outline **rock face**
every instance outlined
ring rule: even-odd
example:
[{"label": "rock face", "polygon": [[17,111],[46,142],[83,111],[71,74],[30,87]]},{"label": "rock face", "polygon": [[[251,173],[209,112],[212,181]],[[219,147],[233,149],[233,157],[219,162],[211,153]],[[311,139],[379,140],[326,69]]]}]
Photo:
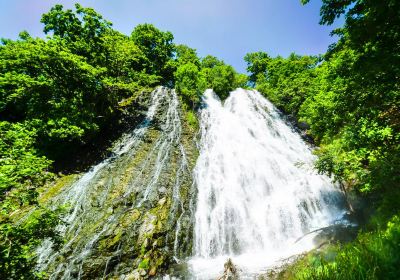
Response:
[{"label": "rock face", "polygon": [[140,125],[120,139],[113,149],[110,157],[93,167],[72,184],[65,187],[51,198],[49,203],[54,206],[65,205],[68,210],[64,220],[66,224],[58,226],[66,241],[61,250],[53,251],[51,241],[44,242],[38,250],[39,259],[38,269],[47,272],[51,279],[144,279],[157,275],[178,259],[190,255],[192,247],[192,214],[191,207],[195,194],[191,174],[198,153],[195,145],[194,132],[183,120],[179,101],[174,91],[163,88],[159,88],[149,96],[149,108],[145,118]]}]

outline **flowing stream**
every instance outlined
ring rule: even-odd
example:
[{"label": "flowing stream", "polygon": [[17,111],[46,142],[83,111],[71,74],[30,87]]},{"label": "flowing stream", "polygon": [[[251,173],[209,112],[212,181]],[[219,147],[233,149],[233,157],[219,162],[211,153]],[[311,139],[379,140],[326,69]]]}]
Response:
[{"label": "flowing stream", "polygon": [[341,194],[327,177],[316,174],[312,169],[314,158],[310,148],[301,138],[299,134],[287,125],[273,105],[256,91],[237,89],[222,103],[210,89],[204,93],[204,107],[201,112],[201,129],[200,152],[194,171],[194,178],[198,189],[194,237],[194,257],[189,261],[193,278],[200,279],[215,279],[223,273],[224,264],[229,257],[239,269],[243,279],[254,279],[254,275],[284,258],[313,248],[312,235],[296,243],[296,240],[312,230],[330,225],[340,221],[345,211],[340,206]]}]

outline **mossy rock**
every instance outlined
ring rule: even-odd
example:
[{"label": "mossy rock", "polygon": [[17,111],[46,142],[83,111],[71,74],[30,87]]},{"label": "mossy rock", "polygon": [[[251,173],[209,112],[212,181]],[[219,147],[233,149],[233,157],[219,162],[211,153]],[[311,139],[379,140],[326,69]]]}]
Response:
[{"label": "mossy rock", "polygon": [[138,268],[144,269],[147,270],[150,268],[150,259],[146,258],[142,260],[138,266]]},{"label": "mossy rock", "polygon": [[45,186],[39,189],[40,194],[38,199],[40,204],[46,204],[50,200],[56,196],[67,187],[71,186],[78,178],[80,176],[76,174],[71,174],[69,175],[63,175],[57,178],[52,184],[48,185]]},{"label": "mossy rock", "polygon": [[[111,159],[105,169],[96,174],[87,196],[88,203],[81,209],[83,217],[78,218],[85,222],[79,229],[79,235],[74,237],[75,229],[68,233],[66,240],[72,240],[70,247],[65,253],[65,260],[58,259],[49,267],[49,272],[55,271],[60,264],[70,263],[70,256],[84,250],[87,244],[93,245],[91,254],[84,261],[87,271],[82,272],[82,278],[98,277],[105,273],[107,279],[117,279],[122,275],[136,279],[155,277],[165,271],[173,261],[175,237],[179,238],[179,254],[186,255],[190,253],[191,243],[186,237],[191,230],[193,220],[189,211],[182,211],[181,206],[188,210],[193,191],[191,173],[196,161],[198,153],[195,143],[195,131],[185,118],[185,113],[181,114],[182,131],[179,145],[173,143],[165,155],[166,160],[155,182],[152,181],[157,163],[159,149],[163,134],[163,120],[167,111],[163,104],[156,116],[157,119],[131,150],[127,151],[119,157]],[[74,182],[78,176],[70,181],[65,178],[60,179],[55,187],[46,194],[50,198],[55,196],[67,186]],[[183,160],[180,147],[185,149],[186,166],[182,171],[180,167]],[[152,188],[143,203],[139,203],[144,197],[144,189],[151,183]],[[182,231],[175,235],[177,221],[183,213],[181,224]],[[110,264],[108,260],[118,257],[118,264]],[[172,195],[180,196],[177,201]],[[180,189],[174,189],[176,185]]]}]

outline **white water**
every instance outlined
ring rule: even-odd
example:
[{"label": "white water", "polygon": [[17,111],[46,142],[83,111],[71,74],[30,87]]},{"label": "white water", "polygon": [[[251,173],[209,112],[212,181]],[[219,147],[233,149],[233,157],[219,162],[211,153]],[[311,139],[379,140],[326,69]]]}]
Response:
[{"label": "white water", "polygon": [[[171,237],[174,241],[174,253],[178,254],[178,242],[177,237],[180,230],[180,218],[184,212],[180,194],[183,174],[189,173],[185,150],[181,141],[182,128],[180,118],[179,100],[175,92],[161,87],[152,93],[150,106],[142,123],[132,131],[121,138],[112,151],[111,156],[93,167],[78,180],[53,199],[54,206],[68,205],[69,212],[64,218],[65,224],[58,227],[61,235],[65,238],[66,242],[58,251],[54,251],[52,242],[48,239],[37,249],[38,257],[38,270],[47,271],[51,266],[50,279],[85,279],[83,265],[90,266],[90,262],[98,255],[105,253],[98,250],[98,242],[117,230],[123,218],[123,214],[133,208],[146,209],[146,202],[157,200],[159,186],[165,184],[160,181],[164,179],[166,170],[170,168],[172,154],[177,158],[176,172],[172,172],[175,178],[166,178],[173,183],[172,191],[173,195],[170,216],[176,216],[176,232],[171,232]],[[125,182],[127,163],[135,156],[154,122],[155,114],[163,109],[167,111],[161,113],[163,117],[159,122],[159,134],[135,169],[128,174],[132,179]],[[117,203],[125,205],[124,211],[115,211],[109,206]],[[119,248],[107,259],[109,260],[117,255],[122,253]],[[121,196],[114,197],[113,192],[121,193]],[[132,193],[138,193],[137,198],[132,198]],[[124,244],[128,246],[135,244],[135,240],[131,240],[131,244]],[[108,260],[105,264],[104,274],[107,270]],[[120,242],[118,248],[122,246]]]},{"label": "white water", "polygon": [[314,246],[311,234],[297,242],[296,240],[312,230],[330,225],[342,217],[344,211],[336,207],[340,195],[337,189],[327,177],[316,174],[311,168],[314,160],[311,150],[296,132],[282,120],[278,112],[271,103],[255,91],[238,89],[231,93],[228,99],[222,104],[211,90],[207,90],[204,95],[205,108],[201,112],[201,129],[200,154],[194,172],[195,181],[198,189],[197,206],[195,216],[195,232],[194,249],[195,255],[189,262],[193,278],[200,279],[213,279],[222,274],[225,261],[229,256],[242,272],[243,279],[253,279],[254,274],[277,263],[282,259],[310,249]]},{"label": "white water", "polygon": [[[297,243],[296,240],[314,229],[330,225],[342,217],[344,211],[336,206],[340,196],[338,191],[327,177],[315,174],[311,168],[314,158],[310,149],[295,131],[283,121],[272,104],[255,91],[235,90],[223,105],[210,90],[205,93],[205,106],[201,112],[201,129],[200,154],[194,172],[194,178],[198,191],[197,197],[192,197],[195,205],[194,256],[189,262],[191,278],[200,279],[215,279],[222,274],[224,264],[229,256],[241,270],[243,279],[250,278],[284,258],[310,249],[314,246],[311,233]],[[166,171],[171,164],[171,156],[176,154],[177,162],[170,184],[172,201],[169,215],[176,218],[175,231],[167,233],[167,239],[174,240],[171,250],[177,260],[181,255],[182,242],[180,238],[184,215],[192,211],[181,199],[181,186],[187,178],[183,174],[190,174],[186,152],[181,139],[182,129],[180,120],[179,101],[175,92],[160,88],[153,93],[150,107],[142,124],[122,138],[113,150],[111,157],[96,165],[71,186],[54,198],[54,205],[69,204],[69,212],[65,218],[66,225],[59,228],[67,242],[57,252],[52,247],[52,243],[47,239],[38,250],[38,270],[50,270],[50,279],[85,279],[84,270],[94,260],[105,264],[103,279],[107,278],[107,263],[137,240],[121,241],[116,250],[102,259],[96,259],[96,255],[104,254],[99,249],[98,241],[105,240],[120,227],[125,212],[133,208],[146,209],[150,201],[157,201],[157,193],[161,186],[166,186]],[[156,113],[164,110],[157,136],[134,169],[124,170],[133,164],[129,161],[141,151],[143,142],[151,130]],[[120,205],[121,200],[125,211],[113,211],[112,205]],[[130,173],[128,181],[123,179]]]}]

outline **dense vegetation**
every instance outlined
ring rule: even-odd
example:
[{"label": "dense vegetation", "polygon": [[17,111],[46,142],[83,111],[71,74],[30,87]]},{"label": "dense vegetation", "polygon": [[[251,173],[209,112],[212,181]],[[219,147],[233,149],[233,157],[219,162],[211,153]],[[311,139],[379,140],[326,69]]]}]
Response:
[{"label": "dense vegetation", "polygon": [[232,67],[212,56],[200,59],[193,48],[173,44],[173,34],[159,30],[149,23],[136,26],[129,37],[113,29],[112,24],[91,8],[84,8],[77,3],[76,10],[65,10],[58,4],[41,17],[47,39],[33,38],[26,32],[21,32],[18,41],[3,39],[0,48],[0,238],[0,279],[32,279],[46,277],[34,271],[35,256],[34,249],[43,239],[49,237],[61,242],[54,228],[60,221],[59,210],[51,211],[38,206],[26,220],[21,220],[24,208],[38,204],[38,188],[55,179],[54,165],[64,158],[80,152],[84,146],[104,136],[104,131],[121,123],[126,106],[131,106],[135,110],[135,100],[159,85],[177,88],[184,103],[188,121],[195,126],[196,120],[192,111],[199,105],[201,91],[212,86],[222,98],[232,89],[246,82],[246,77],[238,74]]},{"label": "dense vegetation", "polygon": [[[211,55],[200,59],[195,50],[185,45],[174,45],[172,33],[161,31],[149,24],[138,25],[129,36],[112,29],[112,24],[92,9],[76,5],[76,10],[64,10],[61,5],[57,5],[41,17],[47,39],[33,38],[26,32],[21,32],[18,40],[3,39],[0,48],[0,279],[39,279],[47,276],[34,271],[35,256],[34,249],[45,237],[54,239],[56,245],[62,242],[55,229],[63,209],[50,210],[42,207],[38,201],[38,187],[45,187],[56,178],[56,164],[72,153],[79,153],[85,146],[98,140],[109,128],[118,126],[123,122],[126,107],[138,111],[136,100],[158,85],[176,88],[183,103],[188,123],[196,126],[195,111],[200,104],[202,91],[212,87],[221,99],[225,99],[231,89],[247,86],[247,77],[239,74],[229,65]],[[292,54],[288,57],[271,57],[265,52],[250,53],[245,57],[250,75],[248,81],[307,131],[319,147],[317,167],[320,172],[328,174],[344,184],[347,191],[354,191],[373,202],[374,215],[354,242],[347,245],[333,245],[328,251],[309,255],[291,267],[284,276],[297,279],[399,279],[400,255],[400,170],[400,2],[395,0],[376,1],[370,0],[322,0],[321,24],[331,25],[340,15],[345,18],[344,26],[332,32],[340,38],[321,56],[303,56]],[[24,217],[25,209],[33,210],[31,215]]]},{"label": "dense vegetation", "polygon": [[330,25],[340,16],[344,16],[345,20],[344,26],[332,32],[338,36],[338,42],[330,46],[326,54],[320,57],[291,55],[287,58],[279,57],[274,58],[263,52],[253,53],[246,55],[251,82],[281,109],[292,116],[304,127],[309,126],[307,133],[311,135],[320,148],[317,152],[319,159],[316,165],[319,171],[330,175],[345,184],[346,189],[355,191],[362,195],[370,198],[376,211],[374,217],[365,230],[370,231],[359,236],[355,242],[343,248],[335,247],[337,257],[327,262],[323,256],[314,256],[312,261],[305,261],[294,268],[294,278],[315,279],[398,279],[400,263],[399,231],[400,191],[399,187],[400,175],[400,1],[351,0],[347,1],[323,0],[320,23]]},{"label": "dense vegetation", "polygon": [[388,221],[384,228],[379,228],[370,232],[366,232],[360,233],[356,240],[347,244],[336,244],[320,252],[310,254],[284,271],[281,276],[285,279],[341,279],[345,280],[368,279],[399,279],[399,274],[398,267],[399,267],[400,221],[398,216],[394,216],[391,220]]}]

